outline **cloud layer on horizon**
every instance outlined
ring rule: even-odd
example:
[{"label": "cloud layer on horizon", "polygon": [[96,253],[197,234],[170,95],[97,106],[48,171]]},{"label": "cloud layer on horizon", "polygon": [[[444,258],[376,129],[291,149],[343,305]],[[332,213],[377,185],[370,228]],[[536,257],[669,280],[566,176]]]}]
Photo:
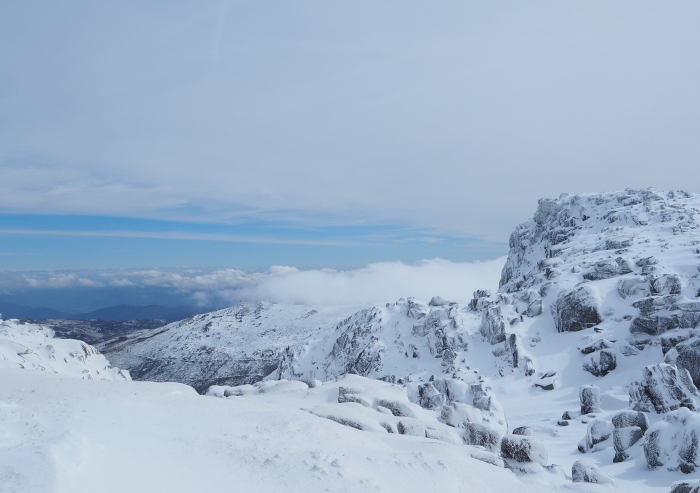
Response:
[{"label": "cloud layer on horizon", "polygon": [[435,295],[449,300],[464,302],[469,300],[476,289],[497,289],[504,258],[481,262],[452,262],[440,259],[425,260],[413,265],[397,262],[374,263],[358,269],[347,270],[325,269],[302,270],[286,266],[274,266],[264,272],[247,272],[235,269],[201,270],[164,270],[158,269],[105,271],[0,273],[0,294],[22,292],[29,297],[34,290],[48,290],[75,291],[77,297],[86,290],[139,290],[146,293],[154,288],[169,290],[194,304],[204,307],[227,306],[242,300],[253,300],[295,304],[340,305],[359,305],[388,302],[411,296],[427,301]]}]

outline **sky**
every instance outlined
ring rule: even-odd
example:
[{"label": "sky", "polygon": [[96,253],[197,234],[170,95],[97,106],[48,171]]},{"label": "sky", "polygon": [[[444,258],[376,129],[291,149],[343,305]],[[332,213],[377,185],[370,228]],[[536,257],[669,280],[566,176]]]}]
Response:
[{"label": "sky", "polygon": [[0,3],[0,271],[7,273],[124,269],[235,269],[263,273],[276,264],[309,271],[323,269],[360,270],[371,264],[401,262],[410,267],[436,257],[457,264],[495,259],[507,254],[509,232],[534,212],[538,198],[627,188],[700,189],[697,163],[700,150],[700,3],[687,1],[489,2],[154,1],[150,2],[5,2]]}]

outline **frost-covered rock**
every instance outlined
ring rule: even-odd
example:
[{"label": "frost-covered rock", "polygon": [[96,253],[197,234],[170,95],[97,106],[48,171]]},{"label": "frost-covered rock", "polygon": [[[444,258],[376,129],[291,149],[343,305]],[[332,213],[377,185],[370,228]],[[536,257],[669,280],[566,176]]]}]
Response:
[{"label": "frost-covered rock", "polygon": [[693,396],[698,393],[687,371],[664,363],[645,367],[640,375],[631,384],[629,390],[631,408],[636,411],[664,413],[684,407],[692,410],[696,408]]},{"label": "frost-covered rock", "polygon": [[581,405],[581,414],[587,414],[600,412],[601,395],[599,387],[594,385],[583,385],[579,387],[579,397]]},{"label": "frost-covered rock", "polygon": [[615,351],[610,349],[604,349],[584,356],[583,363],[583,369],[595,376],[601,377],[606,375],[612,371],[617,367],[617,360]]},{"label": "frost-covered rock", "polygon": [[581,482],[603,484],[609,484],[617,488],[617,485],[613,478],[605,473],[593,463],[587,461],[579,460],[574,463],[572,467],[572,478],[573,482]]},{"label": "frost-covered rock", "polygon": [[532,437],[516,435],[505,435],[501,441],[501,452],[504,458],[513,460],[522,463],[529,462],[538,464],[542,466],[546,465],[548,458],[548,454],[547,449],[544,443],[541,439]]},{"label": "frost-covered rock", "polygon": [[482,312],[481,324],[479,330],[482,335],[489,343],[493,345],[507,341],[506,340],[506,326],[508,323],[503,315],[501,307],[497,306],[487,305]]},{"label": "frost-covered rock", "polygon": [[652,468],[663,466],[670,468],[678,467],[683,473],[692,473],[700,464],[698,456],[698,438],[700,434],[700,417],[688,409],[681,408],[666,415],[662,420],[651,426],[646,434],[643,447],[647,464]]},{"label": "frost-covered rock", "polygon": [[552,307],[552,312],[555,324],[558,332],[568,332],[579,331],[596,325],[600,323],[602,319],[598,311],[598,301],[589,288],[585,286],[581,286],[572,290],[561,293]]},{"label": "frost-covered rock", "polygon": [[621,411],[612,417],[612,423],[615,428],[638,427],[641,429],[642,433],[646,433],[649,427],[649,423],[648,416],[643,412],[624,410],[626,411]]},{"label": "frost-covered rock", "polygon": [[466,423],[464,434],[463,433],[464,442],[470,445],[481,446],[490,451],[496,451],[499,446],[501,438],[500,434],[492,429],[477,423]]},{"label": "frost-covered rock", "polygon": [[426,437],[426,432],[424,424],[416,420],[405,420],[405,419],[398,422],[397,429],[399,434],[415,436],[420,437]]},{"label": "frost-covered rock", "polygon": [[614,427],[610,422],[601,419],[597,419],[592,421],[588,424],[586,436],[578,443],[578,450],[583,453],[591,451],[597,451],[604,447],[601,444],[606,441],[611,437]]},{"label": "frost-covered rock", "polygon": [[615,451],[615,456],[613,460],[615,462],[621,462],[629,458],[629,456],[626,451],[633,445],[639,441],[644,435],[642,429],[637,426],[629,426],[627,427],[616,427],[613,431],[613,444]]}]

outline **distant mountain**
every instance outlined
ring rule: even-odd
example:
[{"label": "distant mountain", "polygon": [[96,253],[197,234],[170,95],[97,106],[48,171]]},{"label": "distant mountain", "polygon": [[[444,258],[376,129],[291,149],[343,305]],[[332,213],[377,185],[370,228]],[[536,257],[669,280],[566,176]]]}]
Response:
[{"label": "distant mountain", "polygon": [[148,320],[163,320],[167,322],[179,321],[203,312],[193,307],[188,306],[168,307],[159,305],[137,306],[124,304],[108,307],[85,313],[77,314],[71,314],[50,308],[30,307],[0,301],[0,313],[3,319],[10,319],[14,318],[21,319],[45,320],[50,319],[75,320],[90,320],[97,319],[107,321]]},{"label": "distant mountain", "polygon": [[3,319],[23,319],[23,318],[40,320],[47,319],[66,319],[71,318],[74,316],[58,310],[47,308],[41,308],[29,307],[0,301],[0,313]]},{"label": "distant mountain", "polygon": [[194,307],[185,306],[169,307],[159,305],[137,306],[123,304],[101,309],[86,313],[65,317],[69,319],[80,320],[85,320],[96,319],[108,321],[145,320],[161,319],[170,322],[182,320],[202,312]]}]

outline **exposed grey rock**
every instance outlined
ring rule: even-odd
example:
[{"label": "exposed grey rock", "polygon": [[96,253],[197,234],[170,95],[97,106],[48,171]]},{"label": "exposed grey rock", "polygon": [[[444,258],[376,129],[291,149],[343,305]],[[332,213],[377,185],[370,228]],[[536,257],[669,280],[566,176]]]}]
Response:
[{"label": "exposed grey rock", "polygon": [[621,462],[630,457],[626,452],[626,450],[639,441],[644,435],[642,429],[636,426],[630,426],[628,427],[616,427],[613,431],[613,443],[615,451],[615,456],[613,460],[615,462]]},{"label": "exposed grey rock", "polygon": [[634,263],[639,267],[642,267],[654,265],[658,264],[658,259],[653,256],[649,256],[651,257],[647,257],[639,259]]},{"label": "exposed grey rock", "polygon": [[557,423],[558,426],[569,426],[569,421],[562,419],[563,420],[558,420]]},{"label": "exposed grey rock", "polygon": [[476,423],[466,423],[465,431],[463,436],[465,443],[477,446],[481,446],[492,452],[497,450],[501,439],[500,434],[493,430],[483,425]]},{"label": "exposed grey rock", "polygon": [[529,304],[525,314],[530,317],[535,317],[541,315],[543,311],[543,305],[541,299],[536,299]]},{"label": "exposed grey rock", "polygon": [[623,410],[616,414],[612,419],[612,425],[616,428],[639,427],[643,434],[649,429],[649,421],[646,413],[637,411]]},{"label": "exposed grey rock", "polygon": [[487,305],[482,312],[481,324],[479,330],[483,337],[492,345],[505,342],[506,338],[506,324],[508,323],[502,313],[501,307],[497,305]]},{"label": "exposed grey rock", "polygon": [[532,436],[534,431],[530,428],[525,426],[521,426],[514,429],[512,433],[515,435],[528,436]]},{"label": "exposed grey rock", "polygon": [[537,438],[515,435],[505,435],[501,441],[501,452],[504,458],[514,460],[518,462],[533,462],[545,466],[547,462],[548,455],[546,447],[543,441]]},{"label": "exposed grey rock", "polygon": [[629,389],[630,399],[630,407],[634,410],[648,412],[664,413],[684,407],[695,411],[693,396],[697,391],[687,371],[664,363],[645,367],[640,376],[634,379]]},{"label": "exposed grey rock", "polygon": [[616,355],[614,350],[606,349],[585,356],[583,362],[583,369],[595,376],[605,376],[611,371],[615,369],[617,365],[616,360]]},{"label": "exposed grey rock", "polygon": [[600,412],[601,393],[599,387],[594,385],[583,385],[579,387],[579,395],[581,407],[581,414],[587,414]]},{"label": "exposed grey rock", "polygon": [[617,488],[617,486],[613,478],[606,474],[594,464],[587,461],[579,460],[574,463],[572,467],[572,478],[573,482],[580,482],[604,484],[610,484]]},{"label": "exposed grey rock", "polygon": [[581,286],[572,290],[561,293],[552,307],[552,312],[558,332],[570,332],[577,331],[592,327],[600,323],[602,319],[598,311],[598,304],[596,299],[590,290],[585,286]]}]

